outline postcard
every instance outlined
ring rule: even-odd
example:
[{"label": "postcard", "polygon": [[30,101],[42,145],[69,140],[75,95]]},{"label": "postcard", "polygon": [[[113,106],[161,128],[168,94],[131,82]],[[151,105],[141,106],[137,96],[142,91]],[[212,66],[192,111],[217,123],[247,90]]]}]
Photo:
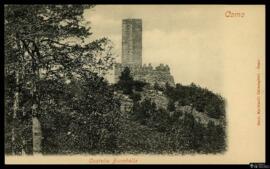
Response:
[{"label": "postcard", "polygon": [[57,5],[9,5],[4,6],[5,66],[5,164],[238,164],[265,163],[265,5],[71,5],[67,4]]}]

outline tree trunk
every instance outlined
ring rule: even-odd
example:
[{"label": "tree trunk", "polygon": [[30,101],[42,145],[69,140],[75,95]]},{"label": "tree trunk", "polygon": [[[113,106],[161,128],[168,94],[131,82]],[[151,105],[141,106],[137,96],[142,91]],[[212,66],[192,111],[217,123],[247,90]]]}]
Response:
[{"label": "tree trunk", "polygon": [[34,76],[33,77],[33,83],[32,96],[33,100],[32,111],[32,128],[33,146],[33,154],[36,155],[41,154],[41,145],[42,137],[40,121],[39,122],[38,116],[40,109],[40,102],[37,89],[37,82],[40,80],[39,63],[38,63],[40,55],[37,46],[37,44],[36,39],[34,43],[33,42],[34,52],[34,56],[32,59],[32,68]]},{"label": "tree trunk", "polygon": [[[32,110],[32,134],[33,150],[33,154],[40,154],[41,152],[41,126],[38,118],[39,104],[38,96],[37,91],[36,81],[34,79],[33,84],[32,93],[33,103],[31,108]],[[34,78],[36,78],[35,76]]]},{"label": "tree trunk", "polygon": [[13,117],[12,115],[13,120],[11,121],[13,121],[12,128],[12,139],[11,137],[12,145],[12,155],[15,155],[16,153],[16,135],[15,131],[17,123],[17,115],[19,107],[19,92],[18,88],[19,82],[19,72],[17,69],[15,75],[16,81],[16,85],[14,97],[13,112]]},{"label": "tree trunk", "polygon": [[33,141],[33,153],[34,155],[41,154],[41,140],[42,136],[41,131],[41,126],[39,121],[37,117],[32,117],[32,125]]}]

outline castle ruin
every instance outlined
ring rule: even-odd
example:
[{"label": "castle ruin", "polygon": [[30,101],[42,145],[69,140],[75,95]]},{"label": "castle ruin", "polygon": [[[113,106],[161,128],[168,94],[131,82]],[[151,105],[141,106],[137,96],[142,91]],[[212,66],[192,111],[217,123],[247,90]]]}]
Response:
[{"label": "castle ruin", "polygon": [[168,65],[161,64],[154,68],[150,63],[147,65],[142,65],[142,19],[123,19],[122,22],[122,63],[117,63],[115,66],[115,82],[119,81],[119,77],[126,66],[130,68],[131,74],[135,80],[140,80],[152,84],[157,83],[164,86],[167,82],[174,87],[174,81],[173,77],[170,73],[170,69]]}]

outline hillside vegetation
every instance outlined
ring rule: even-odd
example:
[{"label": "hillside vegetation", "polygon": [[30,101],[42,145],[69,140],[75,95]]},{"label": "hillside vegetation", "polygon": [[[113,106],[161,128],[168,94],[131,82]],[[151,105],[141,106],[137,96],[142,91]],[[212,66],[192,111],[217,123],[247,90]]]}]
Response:
[{"label": "hillside vegetation", "polygon": [[219,95],[215,94],[208,90],[195,85],[185,86],[178,84],[174,87],[167,84],[166,86],[152,85],[136,81],[131,77],[128,68],[122,72],[119,82],[116,85],[117,90],[129,96],[133,103],[132,107],[128,113],[122,118],[121,128],[119,138],[120,147],[120,152],[138,153],[221,153],[226,150],[225,115],[225,103],[223,98]]}]

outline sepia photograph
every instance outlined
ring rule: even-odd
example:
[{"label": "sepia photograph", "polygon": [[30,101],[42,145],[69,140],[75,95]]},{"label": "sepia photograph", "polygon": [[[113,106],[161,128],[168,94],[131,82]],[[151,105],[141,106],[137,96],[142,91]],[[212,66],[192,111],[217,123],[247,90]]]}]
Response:
[{"label": "sepia photograph", "polygon": [[9,4],[4,6],[4,37],[5,133],[5,160],[7,164],[49,163],[75,164],[118,164],[165,163],[179,164],[194,163],[241,163],[264,162],[265,158],[265,110],[264,106],[265,78],[265,10],[263,5],[123,5],[41,4],[23,5]]}]

